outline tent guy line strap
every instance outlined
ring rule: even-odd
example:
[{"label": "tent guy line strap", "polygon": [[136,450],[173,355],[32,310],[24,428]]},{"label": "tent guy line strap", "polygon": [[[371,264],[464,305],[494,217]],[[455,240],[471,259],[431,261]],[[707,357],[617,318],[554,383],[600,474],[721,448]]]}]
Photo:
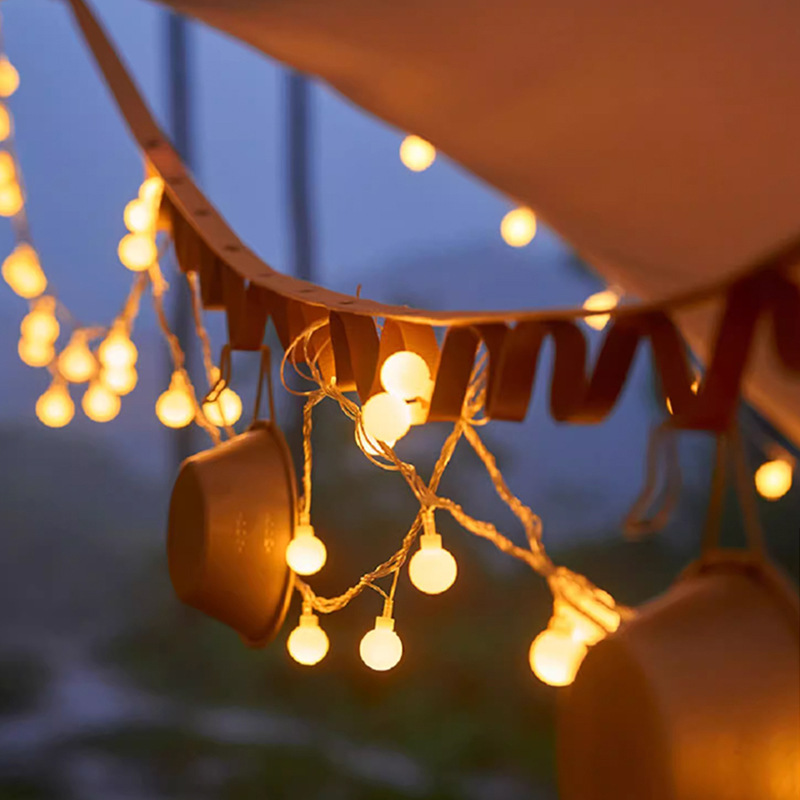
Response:
[{"label": "tent guy line strap", "polygon": [[[69,0],[76,21],[102,75],[133,135],[145,155],[166,182],[166,195],[182,217],[213,252],[244,279],[289,299],[335,311],[440,326],[522,321],[576,319],[598,314],[596,310],[577,308],[547,310],[529,309],[494,311],[434,311],[380,303],[333,291],[275,271],[243,244],[196,185],[169,140],[155,122],[130,75],[94,14],[82,0]],[[800,237],[795,237],[760,259],[739,269],[726,279],[680,293],[657,302],[622,306],[608,311],[613,318],[694,305],[718,297],[743,277],[760,271],[789,268],[800,261]]]}]

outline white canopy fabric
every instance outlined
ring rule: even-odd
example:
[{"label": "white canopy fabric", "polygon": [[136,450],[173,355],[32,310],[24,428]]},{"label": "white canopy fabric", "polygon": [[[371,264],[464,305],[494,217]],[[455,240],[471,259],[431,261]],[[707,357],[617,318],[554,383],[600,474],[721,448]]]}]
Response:
[{"label": "white canopy fabric", "polygon": [[[480,177],[532,208],[585,256],[604,278],[649,301],[726,278],[800,232],[800,2],[775,0],[766,7],[758,0],[674,0],[668,4],[631,0],[413,0],[164,0],[165,4],[204,21],[301,70],[315,74],[361,106],[402,129],[419,134]],[[800,446],[800,386],[781,371],[762,335],[745,384],[746,397],[771,421]],[[684,334],[702,359],[714,332],[713,308],[705,307],[678,316]]]}]

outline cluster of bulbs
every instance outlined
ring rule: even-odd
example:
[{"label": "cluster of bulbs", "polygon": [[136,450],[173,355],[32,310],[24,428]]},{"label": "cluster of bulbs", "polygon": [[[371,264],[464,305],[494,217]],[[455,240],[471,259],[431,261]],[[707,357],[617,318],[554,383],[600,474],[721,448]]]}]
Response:
[{"label": "cluster of bulbs", "polygon": [[[23,192],[19,182],[14,159],[10,152],[3,150],[0,154],[0,216],[11,217],[16,215],[22,210],[24,203]],[[6,56],[1,56],[0,61],[0,98],[5,99],[13,95],[19,85],[19,75],[16,69]],[[13,126],[11,115],[4,103],[0,103],[0,142],[4,142],[10,137]]]}]

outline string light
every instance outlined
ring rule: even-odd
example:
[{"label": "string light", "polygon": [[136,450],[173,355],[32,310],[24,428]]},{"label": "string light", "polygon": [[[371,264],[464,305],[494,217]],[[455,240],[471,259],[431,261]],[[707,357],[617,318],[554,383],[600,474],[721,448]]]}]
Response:
[{"label": "string light", "polygon": [[123,396],[129,394],[135,387],[138,381],[138,375],[136,369],[132,367],[109,369],[105,368],[101,369],[98,379],[105,387],[119,396]]},{"label": "string light", "polygon": [[764,463],[755,472],[755,483],[758,493],[767,500],[776,500],[784,496],[792,486],[793,474],[793,465],[785,459],[776,459]]},{"label": "string light", "polygon": [[82,331],[76,331],[71,338],[67,346],[60,354],[57,363],[60,374],[68,381],[72,383],[82,383],[88,381],[96,374],[98,367],[97,360],[89,348],[86,333]]},{"label": "string light", "polygon": [[72,419],[74,415],[74,405],[66,385],[62,381],[54,380],[50,387],[38,398],[35,408],[35,412],[40,421],[48,427],[58,428],[66,426]]},{"label": "string light", "polygon": [[145,234],[137,233],[129,233],[119,242],[118,253],[119,259],[124,266],[134,272],[144,271],[153,265],[157,258],[157,248],[153,238]]},{"label": "string light", "polygon": [[151,204],[141,198],[137,198],[129,202],[124,209],[124,221],[127,228],[131,233],[145,233],[152,230],[155,224],[156,218],[156,211]]},{"label": "string light", "polygon": [[399,152],[402,163],[410,170],[414,172],[421,172],[429,168],[435,160],[436,156],[436,148],[429,142],[416,135],[408,135],[402,141]]},{"label": "string light", "polygon": [[[213,400],[207,400],[202,406],[204,415],[209,422],[217,427],[232,426],[240,419],[242,412],[242,401],[238,394],[228,386],[224,387]],[[214,366],[210,378],[214,385],[220,380],[220,369]]]},{"label": "string light", "polygon": [[12,128],[12,121],[10,113],[4,105],[0,104],[0,142],[5,141],[10,136]]},{"label": "string light", "polygon": [[12,155],[9,151],[4,150],[0,152],[0,184],[5,185],[17,182],[17,171],[15,161]]},{"label": "string light", "polygon": [[112,371],[129,369],[134,366],[138,357],[138,351],[135,345],[131,340],[125,325],[117,323],[112,328],[100,345],[97,352],[98,359],[103,368]]},{"label": "string light", "polygon": [[503,240],[509,245],[516,248],[523,247],[529,244],[535,236],[537,228],[537,222],[534,212],[526,207],[519,207],[508,212],[501,221],[500,230]]},{"label": "string light", "polygon": [[[377,441],[373,439],[363,431],[362,425],[355,425],[355,439],[356,443],[361,450],[368,455],[374,457],[379,457],[384,455],[383,451]],[[384,443],[389,447],[394,447],[396,441],[392,440]]]},{"label": "string light", "polygon": [[[618,292],[612,289],[608,289],[591,295],[584,301],[583,308],[590,311],[609,311],[614,309],[618,305],[620,298]],[[602,330],[608,323],[610,319],[610,314],[594,314],[583,318],[584,323],[595,330]]]},{"label": "string light", "polygon": [[414,555],[409,563],[409,576],[413,585],[422,592],[433,595],[442,593],[451,587],[455,581],[457,574],[457,564],[455,559],[449,551],[443,548],[441,536],[435,531],[431,512],[425,516],[425,531],[420,538],[420,548]]},{"label": "string light", "polygon": [[112,420],[119,414],[121,403],[119,396],[108,389],[105,385],[98,381],[92,381],[82,396],[82,408],[87,417],[95,422],[102,423]]},{"label": "string light", "polygon": [[42,297],[34,304],[32,309],[23,319],[20,327],[22,338],[34,342],[51,345],[56,341],[60,333],[60,326],[55,315],[55,299],[51,297]]},{"label": "string light", "polygon": [[142,182],[139,191],[139,199],[152,206],[157,206],[160,202],[165,186],[163,179],[158,176],[151,176]]},{"label": "string light", "polygon": [[427,362],[418,354],[411,351],[403,350],[391,354],[383,363],[380,370],[380,377],[381,383],[386,392],[406,401],[427,397],[432,388],[431,373]]},{"label": "string light", "polygon": [[327,556],[327,550],[323,541],[316,536],[312,525],[302,522],[295,527],[294,536],[287,547],[285,556],[287,564],[295,573],[306,576],[319,572],[326,562]]},{"label": "string light", "polygon": [[190,424],[195,416],[195,403],[189,390],[186,378],[182,370],[175,370],[172,375],[168,390],[161,394],[156,403],[156,414],[158,418],[165,426],[173,428],[183,428]]},{"label": "string light", "polygon": [[408,407],[405,402],[396,396],[384,391],[369,398],[362,408],[362,424],[367,435],[374,440],[381,442],[397,441],[406,435],[411,425],[411,415]]},{"label": "string light", "polygon": [[55,358],[55,349],[52,344],[41,340],[27,338],[23,336],[19,341],[18,346],[18,353],[21,360],[27,365],[33,367],[44,367],[50,365]]},{"label": "string light", "polygon": [[567,686],[573,682],[582,662],[588,651],[584,643],[575,639],[569,629],[552,620],[550,626],[533,640],[529,653],[530,667],[538,679],[551,686]]},{"label": "string light", "polygon": [[374,628],[366,633],[360,643],[359,651],[363,662],[370,668],[376,671],[386,671],[392,669],[401,659],[403,652],[402,641],[394,630],[395,622],[391,615],[384,610],[384,614],[376,618]]},{"label": "string light", "polygon": [[292,658],[300,664],[311,666],[320,662],[326,655],[329,649],[329,639],[324,630],[320,627],[318,617],[311,611],[310,607],[305,607],[300,617],[298,625],[290,634],[287,640],[287,649]]},{"label": "string light", "polygon": [[18,295],[26,299],[32,299],[42,294],[47,286],[47,280],[41,267],[35,250],[28,244],[23,242],[17,245],[10,255],[2,263],[2,276],[13,291]]},{"label": "string light", "polygon": [[19,74],[16,69],[5,55],[0,58],[0,98],[8,98],[18,89],[20,81]]},{"label": "string light", "polygon": [[18,214],[22,209],[24,205],[24,200],[20,186],[14,182],[0,185],[0,216],[8,217],[12,217]]}]

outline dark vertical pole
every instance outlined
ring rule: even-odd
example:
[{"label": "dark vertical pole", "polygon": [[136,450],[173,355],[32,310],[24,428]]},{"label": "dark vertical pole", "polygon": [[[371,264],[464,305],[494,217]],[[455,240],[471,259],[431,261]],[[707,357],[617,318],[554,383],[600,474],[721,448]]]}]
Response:
[{"label": "dark vertical pole", "polygon": [[[170,12],[166,19],[166,37],[168,72],[168,125],[173,143],[185,163],[191,167],[193,158],[191,135],[191,99],[188,75],[190,42],[188,22],[180,15]],[[191,363],[192,323],[190,299],[186,282],[182,280],[173,280],[171,288],[172,304],[170,311],[172,329],[179,339],[185,352],[187,370]],[[174,448],[173,459],[176,467],[193,452],[193,425],[175,431],[169,430],[169,436]],[[202,386],[198,386],[198,393],[202,392]]]}]

